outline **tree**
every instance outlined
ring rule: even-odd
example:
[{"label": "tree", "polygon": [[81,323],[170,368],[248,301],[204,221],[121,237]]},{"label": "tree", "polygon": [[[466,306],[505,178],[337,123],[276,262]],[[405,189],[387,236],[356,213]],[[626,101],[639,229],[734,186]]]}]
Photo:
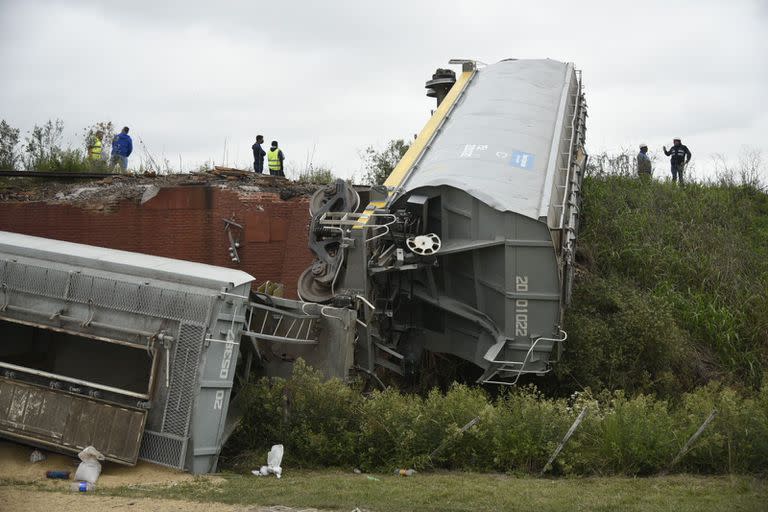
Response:
[{"label": "tree", "polygon": [[15,150],[16,146],[19,141],[19,129],[13,128],[3,119],[0,123],[0,169],[5,170],[16,170],[16,164],[19,158]]},{"label": "tree", "polygon": [[54,121],[50,120],[41,126],[35,125],[31,131],[29,136],[25,138],[24,150],[26,154],[24,163],[27,170],[47,170],[51,165],[59,160],[62,150],[60,146],[63,135],[64,122],[59,119]]},{"label": "tree", "polygon": [[371,185],[382,185],[400,160],[405,154],[409,148],[404,139],[392,139],[387,145],[383,151],[378,151],[372,146],[368,146],[363,152],[361,156],[365,173],[364,179]]}]

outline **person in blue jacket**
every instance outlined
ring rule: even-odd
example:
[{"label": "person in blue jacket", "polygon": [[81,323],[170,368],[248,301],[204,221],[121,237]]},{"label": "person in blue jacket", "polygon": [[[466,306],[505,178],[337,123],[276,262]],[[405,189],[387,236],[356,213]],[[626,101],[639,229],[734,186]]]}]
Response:
[{"label": "person in blue jacket", "polygon": [[111,166],[119,165],[124,171],[127,169],[127,164],[128,158],[132,152],[132,138],[128,135],[129,129],[128,127],[124,127],[121,132],[114,137],[112,143],[111,162]]}]

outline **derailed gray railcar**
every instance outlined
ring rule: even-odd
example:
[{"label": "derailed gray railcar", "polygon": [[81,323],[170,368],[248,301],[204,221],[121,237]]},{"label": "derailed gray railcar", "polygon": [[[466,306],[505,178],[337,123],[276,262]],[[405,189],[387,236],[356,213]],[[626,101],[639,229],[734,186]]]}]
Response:
[{"label": "derailed gray railcar", "polygon": [[241,333],[244,326],[252,277],[244,272],[201,264],[15,234],[0,231],[0,436],[60,451],[77,452],[88,445],[94,445],[111,461],[133,465],[138,458],[198,473],[214,471],[221,445],[229,427],[226,423]]},{"label": "derailed gray railcar", "polygon": [[457,82],[447,70],[439,70],[427,85],[439,102],[437,111],[385,183],[385,188],[371,189],[369,206],[353,214],[355,201],[340,181],[319,193],[313,203],[310,245],[318,258],[300,279],[299,290],[304,299],[350,305],[359,312],[356,364],[370,375],[380,366],[402,374],[413,370],[423,350],[455,354],[485,369],[478,382],[512,384],[525,374],[545,374],[558,356],[566,334],[562,328],[563,312],[569,301],[586,154],[584,150],[586,110],[581,84],[581,75],[571,64],[550,60],[509,60],[485,66],[462,60],[463,72]]}]

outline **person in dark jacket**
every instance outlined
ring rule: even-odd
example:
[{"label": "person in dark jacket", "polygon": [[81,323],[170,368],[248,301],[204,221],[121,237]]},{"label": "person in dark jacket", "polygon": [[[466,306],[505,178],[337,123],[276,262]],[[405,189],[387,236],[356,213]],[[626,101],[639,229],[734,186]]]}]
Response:
[{"label": "person in dark jacket", "polygon": [[127,168],[127,164],[128,158],[132,152],[132,138],[128,135],[129,129],[128,127],[124,127],[120,133],[114,137],[112,143],[111,162],[111,166],[119,165],[124,172]]},{"label": "person in dark jacket", "polygon": [[264,141],[263,135],[257,135],[255,144],[252,145],[253,154],[254,158],[254,171],[257,173],[263,173],[264,167],[264,159],[266,152],[261,145]]},{"label": "person in dark jacket", "polygon": [[270,175],[275,176],[285,177],[284,170],[284,155],[281,149],[279,149],[277,141],[271,141],[271,150],[267,152],[267,157],[270,171]]},{"label": "person in dark jacket", "polygon": [[673,145],[668,152],[666,146],[662,146],[666,156],[671,156],[671,170],[673,182],[677,182],[679,178],[679,184],[683,185],[683,175],[684,169],[691,159],[692,155],[687,146],[681,144],[681,139],[675,138],[673,141]]}]

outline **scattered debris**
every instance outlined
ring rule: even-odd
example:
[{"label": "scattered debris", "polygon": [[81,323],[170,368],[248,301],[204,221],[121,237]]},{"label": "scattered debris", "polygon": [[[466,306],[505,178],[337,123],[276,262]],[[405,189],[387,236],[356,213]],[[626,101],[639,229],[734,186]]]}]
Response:
[{"label": "scattered debris", "polygon": [[417,472],[416,470],[412,469],[398,469],[396,470],[395,471],[395,475],[398,476],[409,477],[414,476]]},{"label": "scattered debris", "polygon": [[31,463],[36,463],[41,462],[47,459],[47,456],[39,450],[35,449],[30,455],[29,459]]},{"label": "scattered debris", "polygon": [[96,488],[94,484],[86,481],[81,481],[79,482],[73,482],[70,486],[70,490],[76,492],[92,492]]},{"label": "scattered debris", "polygon": [[143,204],[155,197],[160,191],[160,187],[153,185],[146,185],[143,193],[140,200],[140,203]]},{"label": "scattered debris", "polygon": [[105,460],[104,455],[100,453],[97,449],[92,446],[88,446],[79,453],[78,456],[82,462],[79,465],[75,474],[75,480],[88,482],[92,484],[95,484],[101,473],[102,467],[99,461]]},{"label": "scattered debris", "polygon": [[64,470],[50,470],[45,473],[46,478],[51,479],[62,479],[69,480],[71,472]]},{"label": "scattered debris", "polygon": [[230,243],[229,251],[229,255],[232,262],[239,263],[240,259],[237,249],[240,248],[239,238],[239,234],[236,236],[233,232],[234,229],[238,229],[241,234],[243,231],[243,226],[232,219],[223,219],[227,236]]},{"label": "scattered debris", "polygon": [[254,172],[241,169],[227,167],[221,166],[215,166],[212,173],[218,176],[230,177],[239,178],[246,178]]},{"label": "scattered debris", "polygon": [[362,474],[362,471],[358,468],[354,468],[353,471],[354,474]]},{"label": "scattered debris", "polygon": [[378,478],[373,476],[368,475],[370,476],[367,476],[367,480],[372,481],[382,481]]},{"label": "scattered debris", "polygon": [[282,469],[280,465],[283,457],[284,449],[282,444],[277,445],[273,445],[267,456],[267,465],[262,467],[258,470],[252,470],[252,474],[259,476],[266,476],[270,474],[275,474],[278,479],[280,479],[282,474]]},{"label": "scattered debris", "polygon": [[54,178],[40,179],[22,177],[0,178],[0,202],[31,202],[64,203],[98,209],[97,205],[109,206],[122,201],[132,201],[142,204],[152,199],[163,188],[183,186],[220,186],[245,195],[257,193],[279,193],[282,200],[310,195],[322,185],[317,185],[292,183],[284,179],[277,180],[273,177],[246,171],[235,170],[244,174],[233,175],[214,170],[205,172],[165,175],[120,175],[99,179],[95,178],[79,180],[75,182],[58,180]]}]

